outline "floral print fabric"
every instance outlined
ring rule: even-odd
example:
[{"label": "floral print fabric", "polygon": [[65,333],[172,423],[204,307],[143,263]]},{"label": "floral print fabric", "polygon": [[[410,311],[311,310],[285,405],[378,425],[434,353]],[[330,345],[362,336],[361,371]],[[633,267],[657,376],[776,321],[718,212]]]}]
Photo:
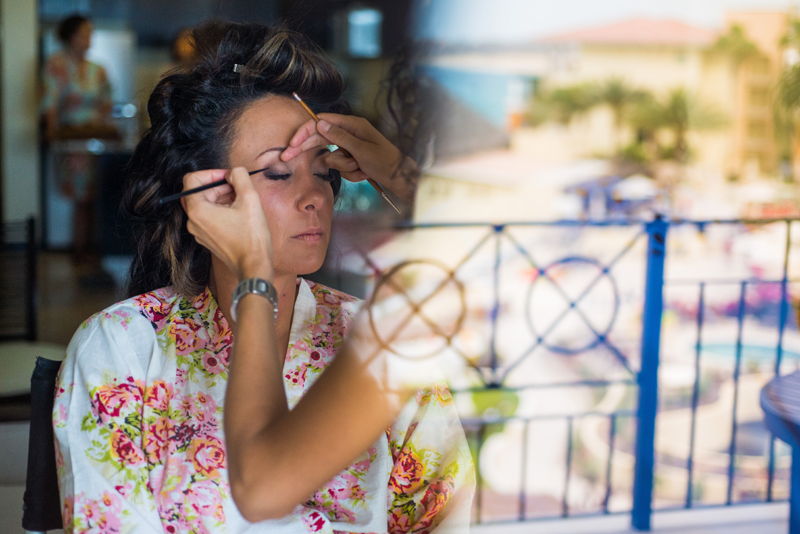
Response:
[{"label": "floral print fabric", "polygon": [[111,88],[105,71],[102,66],[89,61],[84,61],[84,69],[82,73],[77,62],[69,58],[63,53],[56,53],[49,58],[43,70],[43,86],[44,93],[40,106],[42,113],[54,107],[57,111],[59,124],[77,126],[93,122],[99,122],[103,120],[102,108],[111,104]]},{"label": "floral print fabric", "polygon": [[[460,531],[468,521],[474,473],[464,436],[447,387],[436,384],[419,392],[388,431],[348,467],[312,495],[287,518],[251,524],[243,519],[233,503],[228,485],[222,417],[232,332],[209,291],[192,300],[161,289],[114,305],[86,321],[73,338],[60,373],[53,416],[56,440],[56,454],[66,532],[274,533],[337,532],[425,533],[454,526]],[[284,368],[284,384],[292,408],[335,357],[360,302],[338,291],[300,279],[291,335]]]}]

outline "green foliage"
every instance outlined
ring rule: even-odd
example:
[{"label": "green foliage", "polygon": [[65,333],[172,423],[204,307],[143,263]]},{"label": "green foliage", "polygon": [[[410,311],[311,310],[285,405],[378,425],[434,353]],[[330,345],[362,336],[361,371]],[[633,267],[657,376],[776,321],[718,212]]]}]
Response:
[{"label": "green foliage", "polygon": [[624,147],[619,154],[624,161],[635,163],[643,163],[648,162],[649,158],[642,144],[634,142]]},{"label": "green foliage", "polygon": [[713,46],[711,50],[731,56],[736,66],[746,59],[754,56],[761,55],[761,51],[753,42],[748,39],[742,26],[735,24],[730,27],[727,33],[721,35]]},{"label": "green foliage", "polygon": [[490,389],[472,393],[472,398],[477,414],[482,416],[490,414],[499,417],[510,417],[515,413],[519,403],[519,395],[514,391],[498,389]]},{"label": "green foliage", "polygon": [[689,150],[686,140],[686,135],[689,130],[712,130],[724,126],[728,121],[726,116],[713,105],[699,100],[695,97],[687,93],[683,87],[673,88],[663,99],[648,99],[639,103],[632,111],[628,118],[632,125],[643,130],[653,132],[662,129],[672,131],[674,138],[673,152],[669,155],[669,159],[685,162],[688,156]]},{"label": "green foliage", "polygon": [[616,77],[612,77],[599,84],[596,89],[596,102],[602,104],[608,105],[611,109],[614,116],[616,127],[620,127],[623,121],[625,113],[631,106],[650,99],[651,95],[646,91],[634,88],[627,84],[623,79]]},{"label": "green foliage", "polygon": [[581,83],[576,85],[561,87],[548,91],[544,91],[538,94],[531,103],[526,118],[530,124],[539,124],[548,120],[553,120],[566,125],[575,117],[590,110],[597,103],[596,96],[596,85],[591,83]]}]

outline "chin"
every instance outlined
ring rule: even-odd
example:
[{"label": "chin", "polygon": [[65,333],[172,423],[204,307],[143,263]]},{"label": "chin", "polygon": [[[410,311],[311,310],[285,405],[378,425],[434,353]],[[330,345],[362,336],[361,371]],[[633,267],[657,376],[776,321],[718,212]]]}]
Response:
[{"label": "chin", "polygon": [[323,266],[325,258],[325,254],[320,257],[310,258],[295,262],[293,272],[296,272],[300,276],[308,275],[317,271]]}]

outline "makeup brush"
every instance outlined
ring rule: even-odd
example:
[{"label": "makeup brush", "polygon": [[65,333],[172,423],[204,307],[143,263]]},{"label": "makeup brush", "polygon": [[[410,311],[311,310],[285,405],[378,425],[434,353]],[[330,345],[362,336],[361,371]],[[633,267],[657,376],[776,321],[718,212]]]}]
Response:
[{"label": "makeup brush", "polygon": [[[395,210],[398,214],[402,215],[401,211],[389,197],[380,185],[376,181],[368,177],[366,179],[369,183]],[[321,120],[316,114],[301,98],[295,91],[292,95],[312,118],[317,123]],[[346,157],[352,157],[348,151],[335,145],[330,145],[329,143],[328,148],[331,152],[338,150]]]},{"label": "makeup brush", "polygon": [[[225,178],[191,189],[159,199],[159,204],[162,204],[173,201],[192,194],[213,188],[227,183]],[[263,168],[263,169],[255,170],[247,173],[251,176],[269,169],[267,168]]]}]

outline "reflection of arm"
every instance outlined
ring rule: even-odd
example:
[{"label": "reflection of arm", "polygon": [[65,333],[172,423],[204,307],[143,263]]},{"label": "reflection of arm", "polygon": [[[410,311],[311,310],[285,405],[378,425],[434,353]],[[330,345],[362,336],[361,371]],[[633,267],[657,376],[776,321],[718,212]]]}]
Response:
[{"label": "reflection of arm", "polygon": [[475,472],[468,446],[451,395],[444,382],[438,382],[432,386],[421,389],[413,400],[408,403],[389,432],[390,445],[394,462],[389,484],[390,497],[389,518],[389,531],[395,534],[404,534],[410,532],[465,532],[468,528],[470,517],[470,507],[475,484]]},{"label": "reflection of arm", "polygon": [[360,454],[369,447],[391,422],[395,413],[377,381],[357,358],[349,345],[339,352],[336,359],[291,412],[287,409],[282,376],[282,360],[275,351],[272,311],[267,299],[246,296],[240,303],[226,402],[225,431],[229,456],[229,473],[234,500],[244,516],[251,521],[280,517],[292,511],[296,505],[346,467]]},{"label": "reflection of arm", "polygon": [[144,374],[127,341],[126,316],[100,313],[85,323],[73,338],[60,371],[53,416],[62,510],[65,532],[118,531],[150,532],[162,529],[153,494],[148,488],[149,480],[143,448],[141,418],[145,391]]}]

